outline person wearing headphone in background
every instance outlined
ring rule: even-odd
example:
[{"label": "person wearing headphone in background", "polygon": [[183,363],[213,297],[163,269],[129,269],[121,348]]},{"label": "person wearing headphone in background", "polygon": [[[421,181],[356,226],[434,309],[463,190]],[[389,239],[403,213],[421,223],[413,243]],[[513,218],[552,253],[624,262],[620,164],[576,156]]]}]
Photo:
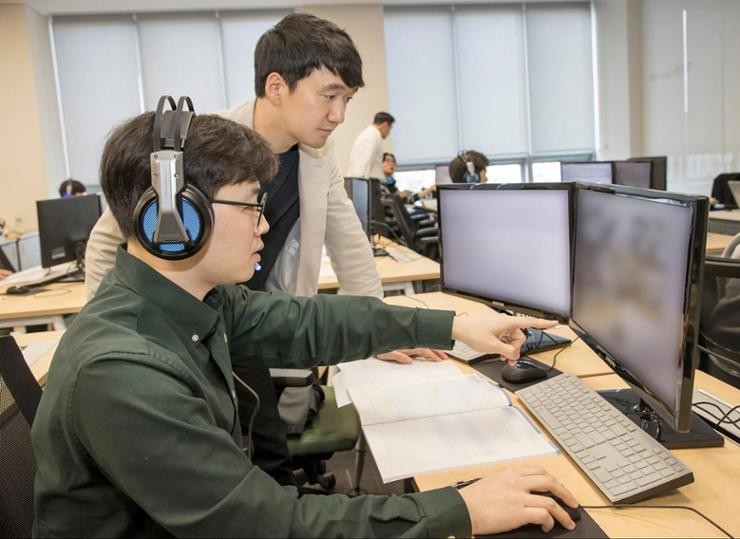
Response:
[{"label": "person wearing headphone in background", "polygon": [[[252,290],[280,290],[296,296],[317,295],[322,252],[325,245],[342,293],[383,298],[383,290],[371,249],[353,206],[347,195],[337,162],[331,132],[343,122],[348,102],[364,84],[361,58],[349,35],[333,23],[305,13],[292,13],[262,35],[254,52],[256,98],[216,114],[253,129],[264,138],[281,163],[276,175],[265,187],[270,200],[266,215],[272,226],[265,236],[259,270],[244,284]],[[257,359],[249,364],[253,371],[250,375],[262,403],[253,428],[258,435],[254,461],[284,484],[294,483],[284,424],[279,416],[274,391],[268,370]],[[88,296],[95,294],[99,284],[114,263],[117,246],[125,241],[111,210],[106,210],[92,231],[87,244],[85,278]],[[381,354],[380,358],[412,364],[414,356],[434,361],[447,358],[443,352],[426,349],[404,349]],[[253,400],[238,386],[239,405],[250,406]]]},{"label": "person wearing headphone in background", "polygon": [[453,183],[461,183],[478,184],[487,182],[486,168],[489,164],[487,157],[481,153],[473,150],[469,150],[462,152],[451,161],[449,167],[449,174]]},{"label": "person wearing headphone in background", "polygon": [[[265,187],[278,169],[278,161],[265,141],[244,125],[213,115],[189,117],[178,104],[175,120],[158,122],[160,113],[145,113],[123,123],[107,139],[101,161],[101,187],[127,243],[117,246],[115,263],[92,298],[73,321],[57,347],[31,431],[36,465],[33,537],[113,537],[465,537],[502,532],[533,522],[548,531],[558,522],[569,530],[576,527],[565,509],[540,493],[552,492],[573,508],[578,502],[566,488],[539,466],[507,469],[458,489],[451,487],[397,496],[299,495],[295,486],[283,486],[252,463],[250,442],[243,442],[232,368],[261,357],[271,367],[309,367],[329,358],[334,362],[359,359],[394,348],[413,346],[451,347],[455,338],[484,353],[501,353],[511,362],[518,357],[525,327],[550,328],[555,322],[493,313],[482,316],[455,316],[455,312],[392,306],[370,297],[327,295],[299,298],[280,292],[258,292],[234,284],[249,280],[256,268],[267,230]],[[161,141],[175,141],[163,149]]]},{"label": "person wearing headphone in background", "polygon": [[85,185],[78,181],[73,179],[67,179],[60,184],[59,189],[59,193],[61,198],[69,198],[75,196],[81,196],[86,194],[86,189]]}]

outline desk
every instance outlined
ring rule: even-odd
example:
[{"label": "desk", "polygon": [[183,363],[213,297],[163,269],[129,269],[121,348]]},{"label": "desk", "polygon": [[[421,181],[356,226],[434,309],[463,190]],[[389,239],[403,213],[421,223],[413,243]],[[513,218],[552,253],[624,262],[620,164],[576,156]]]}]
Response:
[{"label": "desk", "polygon": [[[735,536],[740,536],[740,513],[737,509],[740,493],[740,446],[726,439],[725,447],[719,448],[674,450],[676,456],[694,472],[694,483],[672,492],[634,505],[686,505],[695,508],[714,520]],[[610,537],[712,537],[721,536],[719,531],[699,516],[689,511],[660,509],[593,509],[588,512]],[[542,466],[567,486],[583,505],[604,505],[609,503],[566,455],[562,454],[509,463],[503,463],[413,477],[416,488],[423,491],[449,485],[455,482],[493,473],[510,466],[531,465]],[[626,387],[625,383],[610,371],[596,355],[578,341],[557,358],[557,368],[583,377],[585,383],[595,390]],[[432,293],[409,297],[397,296],[385,299],[390,304],[422,307],[420,300],[432,308],[454,308],[458,313],[479,314],[489,309],[482,304],[440,293]],[[735,404],[740,402],[740,391],[697,370],[695,387],[704,389],[722,399]],[[549,331],[566,336],[570,329],[559,327]],[[532,418],[514,396],[513,403]],[[546,357],[554,352],[546,352],[535,357]],[[460,369],[469,370],[469,366],[460,363]]]},{"label": "desk", "polygon": [[[440,264],[390,240],[382,238],[377,246],[384,248],[388,247],[401,250],[413,259],[408,262],[399,262],[388,256],[374,257],[375,263],[384,291],[402,290],[407,294],[414,294],[413,282],[436,279],[440,279]],[[319,290],[327,290],[339,288],[339,282],[331,266],[329,258],[326,254],[323,258],[319,278]]]},{"label": "desk", "polygon": [[[57,340],[60,340],[65,331],[49,331],[47,332],[21,333],[23,334],[14,333],[13,336],[19,346],[24,346],[33,342]],[[50,364],[57,347],[55,346],[33,363],[30,368],[39,385],[45,384]]]},{"label": "desk", "polygon": [[7,287],[0,287],[0,328],[12,327],[17,332],[25,332],[25,326],[40,324],[50,324],[57,330],[64,330],[66,327],[63,319],[63,315],[78,313],[86,303],[87,299],[84,283],[78,282],[58,283],[45,286],[43,290],[39,290],[34,293],[26,295],[7,295],[1,294]]},{"label": "desk", "polygon": [[706,254],[718,256],[721,255],[724,250],[728,245],[733,237],[732,235],[722,234],[711,232],[707,233],[706,248]]},{"label": "desk", "polygon": [[740,209],[733,210],[720,210],[709,212],[709,232],[725,234],[734,236],[736,234],[740,233]]}]

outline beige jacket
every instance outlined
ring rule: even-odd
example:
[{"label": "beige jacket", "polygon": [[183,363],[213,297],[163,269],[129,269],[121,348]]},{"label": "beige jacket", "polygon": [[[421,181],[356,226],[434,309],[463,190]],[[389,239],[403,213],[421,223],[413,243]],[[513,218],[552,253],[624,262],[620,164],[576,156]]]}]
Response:
[{"label": "beige jacket", "polygon": [[[298,177],[300,208],[300,246],[297,271],[294,290],[285,290],[290,294],[300,296],[311,296],[317,293],[322,250],[325,245],[342,292],[347,294],[383,297],[382,287],[370,247],[353,206],[346,193],[335,155],[333,142],[330,138],[324,148],[316,149],[303,145],[299,146],[299,166]],[[124,241],[122,234],[110,210],[106,210],[93,229],[87,244],[86,259],[86,284],[88,296],[93,296],[101,280],[114,263],[116,246]],[[255,101],[253,100],[217,114],[252,128]]]}]

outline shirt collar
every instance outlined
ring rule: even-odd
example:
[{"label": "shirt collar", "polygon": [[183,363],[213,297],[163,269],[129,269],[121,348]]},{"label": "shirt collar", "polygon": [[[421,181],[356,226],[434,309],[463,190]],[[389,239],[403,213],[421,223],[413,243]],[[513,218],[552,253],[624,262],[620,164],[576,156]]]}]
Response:
[{"label": "shirt collar", "polygon": [[217,324],[223,304],[223,300],[218,290],[214,289],[201,301],[162,275],[144,262],[128,253],[125,248],[125,244],[120,244],[117,250],[114,271],[118,281],[161,311],[171,321],[192,337],[193,342],[202,341],[211,335]]}]

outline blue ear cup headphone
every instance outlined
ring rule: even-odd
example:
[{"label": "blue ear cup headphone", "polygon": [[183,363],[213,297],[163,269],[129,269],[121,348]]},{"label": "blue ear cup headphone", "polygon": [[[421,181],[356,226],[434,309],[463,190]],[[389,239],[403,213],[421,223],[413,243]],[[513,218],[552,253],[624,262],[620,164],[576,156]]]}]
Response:
[{"label": "blue ear cup headphone", "polygon": [[[181,96],[176,106],[172,96],[161,96],[156,110],[153,133],[153,151],[150,156],[151,174],[151,185],[140,198],[134,211],[134,233],[140,244],[150,253],[162,259],[179,260],[193,256],[206,244],[213,226],[213,216],[212,207],[207,198],[195,185],[189,184],[184,176],[183,148],[191,120],[195,115],[191,99],[186,96]],[[172,110],[163,111],[166,101]]]},{"label": "blue ear cup headphone", "polygon": [[464,176],[465,182],[469,184],[476,184],[480,182],[479,174],[475,170],[475,166],[472,160],[469,155],[466,151],[462,151],[459,155],[463,161],[466,167],[466,172]]}]

